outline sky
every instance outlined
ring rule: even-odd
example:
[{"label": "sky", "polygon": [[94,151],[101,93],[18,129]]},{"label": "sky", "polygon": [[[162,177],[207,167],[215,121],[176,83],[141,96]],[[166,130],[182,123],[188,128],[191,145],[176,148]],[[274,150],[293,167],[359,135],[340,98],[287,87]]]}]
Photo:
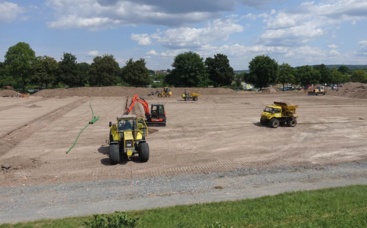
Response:
[{"label": "sky", "polygon": [[247,70],[250,61],[255,57],[261,55],[269,56],[279,64],[287,63],[294,67],[305,65],[328,64],[363,65],[367,64],[367,0],[321,0],[317,1],[295,0],[95,0],[0,0],[0,62],[4,61],[5,54],[10,47],[20,42],[28,43],[38,56],[49,56],[60,62],[64,53],[70,53],[76,56],[78,63],[83,62],[92,63],[95,56],[113,55],[122,68],[129,59],[137,60],[145,58],[146,66],[152,70],[162,70],[171,69],[175,56],[190,51],[199,54],[204,60],[217,54],[225,54],[234,70]]}]

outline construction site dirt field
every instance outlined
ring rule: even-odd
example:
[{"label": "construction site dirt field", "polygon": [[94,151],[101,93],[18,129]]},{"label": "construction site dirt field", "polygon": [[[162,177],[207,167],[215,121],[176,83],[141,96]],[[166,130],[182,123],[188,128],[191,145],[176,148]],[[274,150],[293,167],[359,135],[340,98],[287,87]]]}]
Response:
[{"label": "construction site dirt field", "polygon": [[[101,92],[101,88],[93,88],[99,92],[94,93],[89,94],[72,96],[50,92],[46,95],[41,93],[24,98],[14,97],[0,97],[0,211],[0,221],[9,222],[81,215],[182,204],[254,197],[287,191],[367,183],[367,99],[333,95],[309,96],[302,92],[279,92],[275,93],[239,92],[224,90],[199,91],[201,95],[198,101],[183,101],[179,94],[182,89],[175,89],[173,97],[165,98],[147,96],[149,89],[131,89],[120,96],[117,92],[108,96]],[[167,116],[167,127],[151,127],[147,139],[150,149],[150,160],[143,164],[136,159],[111,166],[109,161],[108,152],[109,121],[114,122],[124,111],[127,97],[138,93],[150,103],[164,103]],[[265,106],[274,101],[283,101],[298,105],[298,125],[294,127],[281,126],[275,129],[260,125],[260,115]],[[143,108],[138,105],[132,112],[143,115]],[[94,124],[88,124],[93,114],[100,117]],[[75,146],[66,154],[77,138]]]}]

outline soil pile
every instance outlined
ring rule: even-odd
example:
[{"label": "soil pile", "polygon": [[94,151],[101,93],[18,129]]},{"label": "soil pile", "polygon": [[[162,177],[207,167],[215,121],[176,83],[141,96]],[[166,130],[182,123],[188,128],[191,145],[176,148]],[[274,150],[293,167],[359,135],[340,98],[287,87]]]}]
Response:
[{"label": "soil pile", "polygon": [[[45,89],[33,94],[33,96],[52,97],[68,97],[77,96],[100,97],[107,97],[132,96],[137,94],[141,97],[146,97],[151,94],[155,94],[154,96],[158,96],[154,92],[163,90],[163,88],[147,88],[131,87],[111,86],[109,87],[87,87],[69,88],[49,89]],[[367,84],[361,83],[346,83],[334,90],[328,89],[326,94],[328,95],[367,99]],[[198,93],[202,95],[231,95],[239,93],[229,88],[170,88],[173,94],[173,97],[180,97],[185,91]],[[13,90],[0,90],[0,97],[19,97],[23,95]],[[262,93],[277,93],[276,89],[272,87],[262,89]],[[304,93],[304,90],[299,90],[298,93]]]},{"label": "soil pile", "polygon": [[341,96],[353,98],[359,98],[366,99],[367,97],[367,84],[363,83],[346,83],[341,85],[337,88],[338,89],[328,91],[327,94],[337,96]]},{"label": "soil pile", "polygon": [[0,97],[20,97],[21,95],[21,94],[13,90],[0,90]]},{"label": "soil pile", "polygon": [[[53,89],[48,89],[42,90],[32,95],[35,96],[50,97],[59,97],[82,96],[99,97],[122,96],[132,96],[136,94],[142,97],[149,96],[147,95],[153,93],[156,91],[162,91],[164,88],[146,88],[128,87],[112,86],[110,87],[88,87]],[[171,88],[174,97],[178,97],[186,91],[189,92],[194,92],[198,93],[202,95],[225,95],[236,94],[232,89],[222,88]]]},{"label": "soil pile", "polygon": [[265,88],[261,90],[263,93],[277,93],[277,90],[276,89],[272,87],[267,87],[269,88]]}]

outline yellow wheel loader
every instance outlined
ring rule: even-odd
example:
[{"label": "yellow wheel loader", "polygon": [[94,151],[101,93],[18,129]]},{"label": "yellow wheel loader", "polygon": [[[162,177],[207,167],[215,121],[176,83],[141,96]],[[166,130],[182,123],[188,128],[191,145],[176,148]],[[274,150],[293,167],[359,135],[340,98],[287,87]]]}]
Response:
[{"label": "yellow wheel loader", "polygon": [[280,124],[285,124],[290,127],[295,127],[297,124],[297,120],[298,116],[296,113],[297,105],[293,105],[282,102],[276,102],[275,100],[274,104],[268,105],[266,106],[261,115],[260,122],[263,125],[267,125],[273,128],[277,128]]},{"label": "yellow wheel loader", "polygon": [[109,125],[110,129],[109,142],[109,156],[111,164],[116,164],[122,161],[124,157],[130,160],[132,156],[138,155],[140,162],[147,162],[149,159],[149,146],[145,139],[148,134],[148,128],[143,117],[136,117],[136,115],[123,115],[117,118],[117,122],[115,123],[110,122]]},{"label": "yellow wheel loader", "polygon": [[164,87],[163,90],[164,91],[158,92],[158,97],[171,97],[172,95],[172,93],[168,87]]},{"label": "yellow wheel loader", "polygon": [[310,86],[308,89],[308,95],[316,95],[316,96],[320,94],[325,95],[326,95],[325,87],[323,86]]}]

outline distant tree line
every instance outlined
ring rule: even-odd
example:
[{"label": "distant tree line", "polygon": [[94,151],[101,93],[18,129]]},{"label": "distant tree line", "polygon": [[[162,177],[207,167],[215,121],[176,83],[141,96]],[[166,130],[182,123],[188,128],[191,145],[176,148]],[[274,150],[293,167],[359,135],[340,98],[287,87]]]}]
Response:
[{"label": "distant tree line", "polygon": [[70,53],[64,53],[60,61],[48,56],[37,56],[30,46],[24,42],[20,42],[9,48],[5,55],[4,62],[0,62],[0,86],[12,86],[23,91],[30,87],[49,88],[95,86],[112,86],[116,85],[140,87],[146,87],[150,84],[154,87],[163,86],[186,87],[231,87],[236,88],[240,87],[242,81],[253,84],[256,88],[262,88],[277,84],[294,84],[304,86],[311,84],[338,84],[348,82],[358,82],[367,83],[367,69],[351,69],[345,66],[331,68],[324,65],[293,67],[286,63],[279,64],[273,59],[265,55],[256,56],[249,63],[249,71],[236,74],[230,64],[226,55],[218,53],[212,57],[204,59],[194,52],[186,52],[176,56],[172,64],[173,70],[168,69],[165,73],[156,73],[146,67],[146,63],[144,59],[135,60],[129,59],[124,67],[120,67],[113,55],[96,56],[91,64],[83,62],[78,64],[76,56]]}]

